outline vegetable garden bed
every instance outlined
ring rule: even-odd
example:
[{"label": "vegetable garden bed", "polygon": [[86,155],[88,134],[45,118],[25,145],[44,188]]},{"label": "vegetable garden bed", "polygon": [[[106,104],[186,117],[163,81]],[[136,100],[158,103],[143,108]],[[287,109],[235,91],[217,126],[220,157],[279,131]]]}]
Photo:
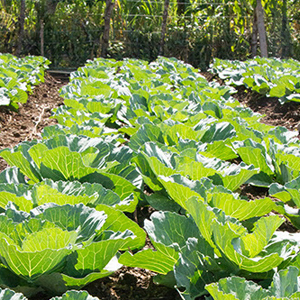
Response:
[{"label": "vegetable garden bed", "polygon": [[[57,98],[59,107],[54,114],[60,124],[45,127],[41,141],[23,142],[12,150],[6,149],[0,153],[14,168],[5,170],[0,176],[1,207],[6,211],[6,222],[11,218],[21,224],[37,219],[48,224],[46,228],[39,228],[40,236],[55,225],[57,234],[68,235],[69,242],[77,247],[65,262],[47,270],[42,276],[31,268],[20,269],[9,263],[9,256],[2,268],[11,273],[13,283],[21,289],[28,285],[33,293],[37,287],[47,289],[49,284],[57,284],[57,293],[62,293],[66,287],[59,280],[62,275],[65,281],[82,286],[91,278],[102,278],[100,265],[93,269],[93,265],[79,260],[85,256],[83,247],[100,247],[100,243],[114,243],[119,262],[130,267],[120,269],[114,275],[103,269],[111,277],[97,280],[85,287],[91,294],[102,299],[179,299],[178,292],[151,284],[152,272],[142,270],[146,268],[161,274],[156,280],[169,285],[178,285],[184,299],[203,297],[206,292],[199,273],[207,284],[235,275],[246,279],[231,277],[207,288],[216,300],[221,290],[235,285],[249,287],[245,280],[264,281],[264,289],[271,285],[274,267],[282,269],[292,265],[288,271],[275,274],[281,278],[288,277],[293,281],[297,276],[298,234],[286,233],[286,238],[281,235],[283,219],[269,213],[276,211],[291,221],[290,232],[297,231],[298,215],[283,206],[285,202],[291,209],[298,206],[297,190],[298,168],[291,162],[298,161],[298,135],[281,127],[276,128],[257,123],[260,117],[247,109],[239,108],[231,89],[208,83],[191,67],[175,60],[161,59],[149,66],[146,62],[129,60],[123,63],[98,59],[73,73],[71,83],[61,90],[66,106],[61,106],[61,99]],[[289,128],[299,121],[294,106],[284,105],[280,115],[275,115],[273,105],[265,106],[259,103],[266,100],[248,92],[249,104],[257,102],[257,110],[268,108],[265,112],[274,120],[278,116],[278,126],[293,113],[294,118]],[[58,219],[59,211],[65,211],[76,220],[83,214],[89,217],[97,233],[94,237],[88,223],[85,230],[79,223],[66,225]],[[260,291],[261,298],[278,294],[286,288],[283,283]],[[134,222],[137,218],[140,227],[145,219],[145,227],[152,243],[147,242],[148,249],[137,252],[143,245],[144,235]],[[75,206],[77,199],[91,208],[66,206],[66,202]],[[277,197],[277,204],[267,197],[268,193]],[[114,223],[111,219],[122,218],[122,225]],[[265,241],[259,241],[254,235],[266,236]],[[33,250],[26,241],[27,252]],[[31,210],[38,205],[44,205],[38,210]],[[17,247],[4,244],[18,252]],[[248,200],[238,195],[250,195]],[[175,275],[163,275],[173,270]],[[50,201],[62,206],[48,205]],[[152,244],[158,250],[153,253]],[[201,270],[201,262],[207,266]],[[37,234],[27,238],[36,239]],[[59,251],[67,247],[60,245]],[[253,161],[252,153],[258,158]],[[239,99],[244,91],[237,94]]]}]

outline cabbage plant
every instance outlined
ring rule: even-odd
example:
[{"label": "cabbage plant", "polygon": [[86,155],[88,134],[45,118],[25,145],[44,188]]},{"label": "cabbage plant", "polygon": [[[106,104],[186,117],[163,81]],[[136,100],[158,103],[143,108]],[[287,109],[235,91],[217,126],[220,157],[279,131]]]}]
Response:
[{"label": "cabbage plant", "polygon": [[212,63],[210,71],[218,75],[220,78],[225,80],[228,85],[239,86],[243,85],[247,88],[260,94],[265,95],[268,97],[274,97],[279,98],[280,103],[282,104],[288,101],[292,101],[299,102],[300,96],[299,92],[300,92],[299,68],[300,64],[297,60],[292,59],[266,58],[261,58],[257,57],[246,61],[245,62],[216,59]]},{"label": "cabbage plant", "polygon": [[0,217],[0,257],[1,261],[0,272],[0,287],[8,287],[23,292],[27,297],[40,291],[46,291],[55,295],[60,294],[69,289],[78,289],[95,280],[110,275],[122,266],[118,262],[119,251],[141,248],[144,244],[145,238],[145,233],[138,225],[126,217],[123,213],[105,205],[100,205],[97,210],[87,207],[82,204],[58,206],[52,203],[37,207],[28,213],[16,210],[12,203]]},{"label": "cabbage plant", "polygon": [[39,56],[29,56],[22,58],[18,58],[10,54],[0,54],[0,105],[10,106],[16,109],[18,108],[18,103],[26,103],[28,98],[27,92],[31,92],[34,86],[44,81],[44,72],[48,67],[50,61],[43,57]]},{"label": "cabbage plant", "polygon": [[[99,298],[90,296],[87,291],[80,291],[70,290],[63,294],[62,296],[56,297],[51,298],[50,300],[99,300]],[[0,287],[0,300],[28,300],[23,294],[14,292],[15,291],[5,288],[7,289],[1,289]]]},{"label": "cabbage plant", "polygon": [[263,287],[256,283],[252,281],[248,281],[243,278],[237,277],[231,277],[222,279],[218,282],[207,285],[206,284],[206,288],[215,300],[244,300],[248,299],[252,300],[268,300],[291,299],[299,299],[300,294],[299,275],[299,269],[293,266],[291,266],[284,270],[279,271],[274,274],[272,282],[268,289],[264,289]]}]

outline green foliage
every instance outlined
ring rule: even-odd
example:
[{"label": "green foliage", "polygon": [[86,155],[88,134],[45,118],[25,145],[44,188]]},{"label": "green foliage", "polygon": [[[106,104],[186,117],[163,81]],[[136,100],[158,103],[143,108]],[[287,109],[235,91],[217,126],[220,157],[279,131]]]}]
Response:
[{"label": "green foliage", "polygon": [[[71,288],[78,289],[95,280],[111,274],[122,265],[149,269],[157,273],[156,282],[177,288],[183,299],[190,300],[210,293],[212,297],[225,297],[241,299],[252,296],[273,299],[299,295],[294,283],[289,295],[284,281],[297,282],[299,271],[299,234],[279,231],[285,216],[299,228],[299,186],[300,153],[297,132],[289,132],[286,128],[269,126],[259,123],[261,116],[239,105],[232,96],[235,88],[207,82],[195,68],[176,59],[160,57],[152,63],[140,60],[127,59],[122,61],[95,59],[71,74],[71,82],[60,90],[66,104],[53,113],[59,124],[45,128],[40,140],[21,143],[12,149],[2,149],[0,155],[12,166],[0,173],[0,260],[0,285],[33,294],[40,288],[60,294]],[[155,210],[144,224],[144,230],[126,216],[143,206],[150,206]],[[241,187],[249,184],[260,187],[278,200],[267,197],[249,199],[241,194]],[[146,232],[154,248],[144,248]]]},{"label": "green foliage", "polygon": [[18,108],[18,103],[26,103],[28,96],[26,92],[32,92],[33,87],[39,83],[44,81],[44,70],[47,69],[50,62],[46,58],[29,56],[22,58],[18,58],[10,54],[0,54],[0,105],[9,106],[16,109]]},{"label": "green foliage", "polygon": [[[29,214],[16,210],[13,205],[8,206],[5,213],[1,215],[0,224],[1,231],[0,236],[1,273],[5,273],[13,279],[9,287],[17,287],[25,293],[30,293],[38,292],[41,288],[51,293],[61,293],[71,288],[79,288],[96,279],[109,275],[121,266],[117,261],[118,251],[130,248],[138,248],[143,246],[145,236],[140,228],[118,211],[103,205],[98,207],[97,211],[81,204],[75,205],[64,205],[46,204],[33,210]],[[1,285],[7,285],[6,280],[1,279]]]},{"label": "green foliage", "polygon": [[237,61],[226,61],[215,59],[213,64],[211,66],[211,71],[216,74],[222,79],[225,79],[228,85],[238,86],[243,85],[249,89],[266,96],[279,98],[279,100],[282,104],[288,101],[300,102],[300,74],[299,69],[300,65],[298,61],[292,59],[284,60],[277,59],[257,58],[243,62]]},{"label": "green foliage", "polygon": [[[198,0],[196,1],[171,1],[169,6],[166,38],[165,39],[164,55],[181,59],[206,71],[213,57],[225,59],[247,59],[250,55],[251,35],[253,24],[253,17],[256,1],[226,1]],[[60,68],[73,68],[83,64],[88,59],[92,59],[99,56],[101,52],[101,40],[104,28],[105,1],[93,1],[65,0],[59,1],[45,0],[41,1],[29,0],[26,4],[22,55],[32,54],[41,55],[41,23],[44,23],[44,47],[45,55],[53,62],[53,66]],[[128,57],[154,61],[158,56],[161,40],[162,17],[164,6],[162,1],[150,1],[146,0],[130,1],[123,0],[115,2],[111,24],[108,53],[109,57],[117,59]],[[298,15],[299,7],[298,1],[288,0],[286,15],[289,21],[286,30],[283,24],[283,1],[268,0],[263,2],[265,13],[265,20],[270,54],[277,57],[284,55],[284,48],[286,44],[286,36],[290,36],[289,51],[293,57],[299,59],[299,19]],[[16,0],[5,0],[0,5],[2,13],[0,23],[0,33],[3,38],[0,47],[1,52],[15,53],[19,40],[19,30],[20,2]],[[284,37],[283,32],[287,33]]]},{"label": "green foliage", "polygon": [[[60,297],[53,297],[49,300],[97,300],[100,298],[90,296],[86,291],[81,291],[69,290]],[[12,290],[5,288],[7,289],[0,289],[0,299],[3,300],[28,300],[27,298],[20,293],[16,293]]]},{"label": "green foliage", "polygon": [[243,280],[243,278],[233,277],[222,279],[217,283],[214,283],[206,286],[207,291],[208,290],[215,300],[222,299],[254,299],[261,300],[294,299],[298,299],[300,295],[298,279],[299,271],[296,267],[289,267],[288,269],[279,271],[279,272],[274,274],[273,281],[270,286],[268,290],[264,289],[260,286],[253,282]]}]

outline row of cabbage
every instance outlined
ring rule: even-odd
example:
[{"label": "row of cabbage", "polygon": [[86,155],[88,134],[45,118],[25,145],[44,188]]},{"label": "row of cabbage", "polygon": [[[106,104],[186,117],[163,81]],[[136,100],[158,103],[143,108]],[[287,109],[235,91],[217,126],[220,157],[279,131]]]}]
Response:
[{"label": "row of cabbage", "polygon": [[211,72],[218,75],[221,79],[225,80],[226,84],[234,86],[243,86],[260,94],[269,97],[274,97],[279,98],[280,103],[283,104],[286,102],[291,101],[300,102],[300,62],[293,59],[263,58],[257,57],[255,58],[244,61],[215,59],[214,60],[210,67]]},{"label": "row of cabbage", "polygon": [[[40,140],[22,143],[12,149],[3,149],[0,154],[11,167],[0,173],[0,206],[3,212],[0,216],[0,285],[22,292],[29,296],[42,290],[51,293],[61,294],[71,289],[78,289],[95,280],[111,274],[123,265],[148,269],[158,273],[154,281],[177,289],[182,298],[188,300],[207,295],[211,299],[281,299],[285,297],[300,297],[299,278],[299,233],[289,233],[278,229],[287,218],[299,229],[300,192],[298,187],[300,164],[299,140],[296,132],[291,132],[283,127],[272,127],[259,122],[261,116],[240,105],[231,95],[236,91],[230,87],[207,82],[196,69],[175,59],[160,58],[152,63],[136,60],[119,61],[95,59],[71,74],[70,83],[60,90],[66,104],[55,110],[54,115],[59,124],[45,128]],[[263,188],[277,201],[269,197],[253,200],[241,195],[240,190],[245,183]],[[156,210],[141,228],[129,217],[140,206],[151,206]],[[144,247],[147,233],[155,249]]]},{"label": "row of cabbage", "polygon": [[[61,296],[52,297],[50,300],[99,300],[99,298],[90,296],[86,291],[82,291],[70,290],[65,293]],[[12,290],[5,288],[7,289],[0,289],[0,299],[3,300],[29,300],[21,293],[17,293]]]},{"label": "row of cabbage", "polygon": [[28,92],[32,92],[33,87],[38,84],[44,81],[44,72],[48,67],[50,63],[46,58],[42,57],[33,56],[29,56],[22,58],[18,58],[10,54],[0,54],[0,105],[9,106],[12,108],[17,109],[18,107],[18,103],[26,103],[28,98]]}]

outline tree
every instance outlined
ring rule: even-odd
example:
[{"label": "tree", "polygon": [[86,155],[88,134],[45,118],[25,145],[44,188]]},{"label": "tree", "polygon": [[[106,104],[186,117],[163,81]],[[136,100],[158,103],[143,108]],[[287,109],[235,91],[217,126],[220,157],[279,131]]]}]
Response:
[{"label": "tree", "polygon": [[287,0],[283,0],[282,3],[282,28],[281,32],[282,44],[282,50],[281,57],[284,58],[289,57],[291,53],[290,54],[291,44],[291,39],[288,21],[287,12]]},{"label": "tree", "polygon": [[25,13],[26,5],[25,0],[21,0],[20,4],[20,8],[19,25],[19,38],[17,48],[17,56],[20,56],[21,52],[22,52],[24,35],[24,31]]},{"label": "tree", "polygon": [[251,40],[251,56],[254,57],[257,55],[257,45],[258,35],[257,18],[256,9],[254,9],[253,16],[253,24]]},{"label": "tree", "polygon": [[163,19],[162,24],[161,38],[159,52],[158,54],[161,55],[165,54],[164,53],[164,43],[166,31],[167,23],[168,14],[169,4],[169,0],[165,0],[164,5]]},{"label": "tree", "polygon": [[104,30],[102,38],[102,43],[101,56],[103,57],[107,57],[108,48],[109,42],[110,24],[111,17],[114,5],[115,4],[111,1],[113,0],[106,0],[106,6],[104,20]]},{"label": "tree", "polygon": [[40,53],[43,57],[45,55],[44,46],[44,26],[45,22],[47,22],[50,16],[54,15],[57,7],[57,6],[60,1],[58,0],[36,0],[35,3],[35,7],[37,12],[38,28],[40,40]]},{"label": "tree", "polygon": [[257,26],[259,37],[259,43],[261,55],[263,57],[268,57],[267,42],[266,34],[266,30],[264,20],[264,9],[262,6],[261,0],[257,0],[256,3],[256,10],[257,22]]}]

